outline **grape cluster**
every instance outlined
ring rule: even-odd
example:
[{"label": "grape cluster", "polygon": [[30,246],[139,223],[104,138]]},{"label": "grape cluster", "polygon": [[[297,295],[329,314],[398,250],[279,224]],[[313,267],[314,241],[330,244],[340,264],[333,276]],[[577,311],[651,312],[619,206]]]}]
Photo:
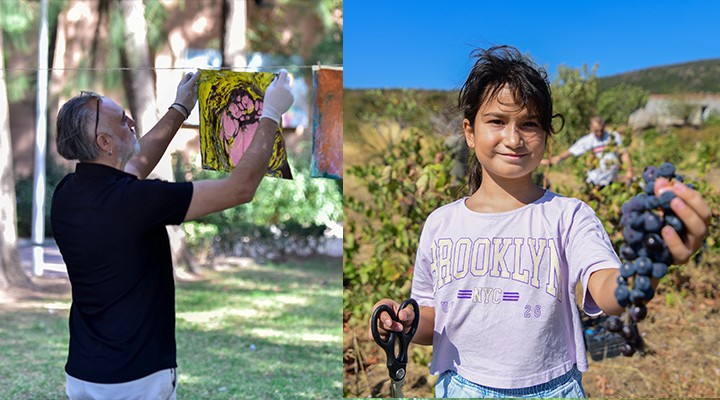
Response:
[{"label": "grape cluster", "polygon": [[660,235],[661,229],[668,224],[681,236],[686,232],[682,222],[670,208],[670,202],[676,196],[672,191],[665,191],[657,198],[654,193],[654,185],[657,177],[664,177],[669,180],[684,181],[682,175],[677,175],[673,163],[664,163],[659,167],[647,166],[642,174],[645,184],[644,191],[623,204],[621,220],[624,242],[620,248],[620,255],[622,262],[615,292],[615,296],[619,304],[627,309],[625,323],[620,317],[612,316],[606,320],[605,326],[608,331],[620,334],[625,340],[621,350],[624,356],[632,356],[635,352],[644,348],[644,343],[636,324],[647,317],[646,303],[654,297],[655,292],[652,286],[651,278],[659,279],[666,275],[668,268],[673,262],[673,257]]}]

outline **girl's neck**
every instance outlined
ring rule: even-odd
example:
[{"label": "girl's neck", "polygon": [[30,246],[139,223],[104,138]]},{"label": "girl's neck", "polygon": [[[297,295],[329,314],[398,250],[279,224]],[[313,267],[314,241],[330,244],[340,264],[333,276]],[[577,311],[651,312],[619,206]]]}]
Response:
[{"label": "girl's neck", "polygon": [[506,179],[498,180],[488,174],[483,174],[483,179],[480,188],[471,196],[466,201],[466,206],[473,211],[487,213],[495,213],[511,211],[519,208],[538,200],[544,195],[545,191],[533,183],[530,175],[516,179]]}]

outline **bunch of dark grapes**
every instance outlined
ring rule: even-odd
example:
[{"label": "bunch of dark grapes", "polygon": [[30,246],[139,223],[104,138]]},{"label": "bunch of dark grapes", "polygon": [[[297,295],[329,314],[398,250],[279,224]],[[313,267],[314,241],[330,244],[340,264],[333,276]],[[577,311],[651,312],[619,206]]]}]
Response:
[{"label": "bunch of dark grapes", "polygon": [[619,250],[622,262],[615,292],[615,296],[619,304],[626,308],[626,322],[617,316],[611,316],[605,321],[605,326],[608,331],[620,334],[625,340],[621,350],[624,356],[632,356],[636,351],[644,349],[644,343],[636,324],[647,317],[646,303],[654,297],[655,292],[652,286],[652,278],[659,279],[666,275],[669,267],[673,262],[673,257],[660,235],[660,230],[668,224],[681,236],[685,233],[685,226],[670,208],[670,202],[676,196],[673,192],[667,191],[656,197],[654,193],[654,184],[657,177],[664,177],[668,179],[683,182],[683,177],[676,174],[674,164],[664,163],[658,168],[651,166],[645,168],[643,175],[645,183],[644,191],[623,204],[621,222],[623,229],[624,242]]}]

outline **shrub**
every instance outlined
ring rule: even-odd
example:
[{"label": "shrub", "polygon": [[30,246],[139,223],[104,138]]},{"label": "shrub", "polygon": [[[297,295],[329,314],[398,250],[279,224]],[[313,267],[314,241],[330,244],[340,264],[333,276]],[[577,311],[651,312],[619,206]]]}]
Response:
[{"label": "shrub", "polygon": [[382,297],[401,299],[409,297],[414,259],[422,226],[429,213],[436,208],[455,199],[462,184],[451,176],[452,158],[446,156],[442,141],[439,137],[424,136],[413,128],[404,133],[395,146],[380,160],[362,165],[349,166],[348,173],[358,179],[367,191],[364,195],[346,196],[344,200],[347,215],[344,245],[344,309],[346,319],[353,317],[364,319],[368,318],[373,304]]},{"label": "shrub", "polygon": [[[342,182],[334,180],[309,178],[310,167],[309,156],[307,161],[289,159],[294,176],[293,180],[270,178],[263,179],[252,202],[214,213],[199,219],[193,224],[183,224],[192,251],[212,256],[217,254],[238,255],[265,258],[282,258],[288,255],[308,255],[314,253],[322,243],[327,226],[340,220],[342,215]],[[190,176],[192,180],[207,179],[218,179],[227,173],[199,169],[200,161],[196,160],[189,165],[182,165],[176,168],[180,179]]]}]

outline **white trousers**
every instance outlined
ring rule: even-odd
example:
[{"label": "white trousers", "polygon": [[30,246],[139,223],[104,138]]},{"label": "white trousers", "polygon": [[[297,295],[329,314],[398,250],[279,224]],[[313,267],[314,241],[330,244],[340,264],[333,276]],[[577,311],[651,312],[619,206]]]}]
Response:
[{"label": "white trousers", "polygon": [[118,400],[176,400],[177,384],[177,375],[176,368],[172,368],[159,371],[139,379],[127,382],[112,384],[105,384],[83,381],[66,374],[66,392],[70,400],[103,400],[107,399]]}]

